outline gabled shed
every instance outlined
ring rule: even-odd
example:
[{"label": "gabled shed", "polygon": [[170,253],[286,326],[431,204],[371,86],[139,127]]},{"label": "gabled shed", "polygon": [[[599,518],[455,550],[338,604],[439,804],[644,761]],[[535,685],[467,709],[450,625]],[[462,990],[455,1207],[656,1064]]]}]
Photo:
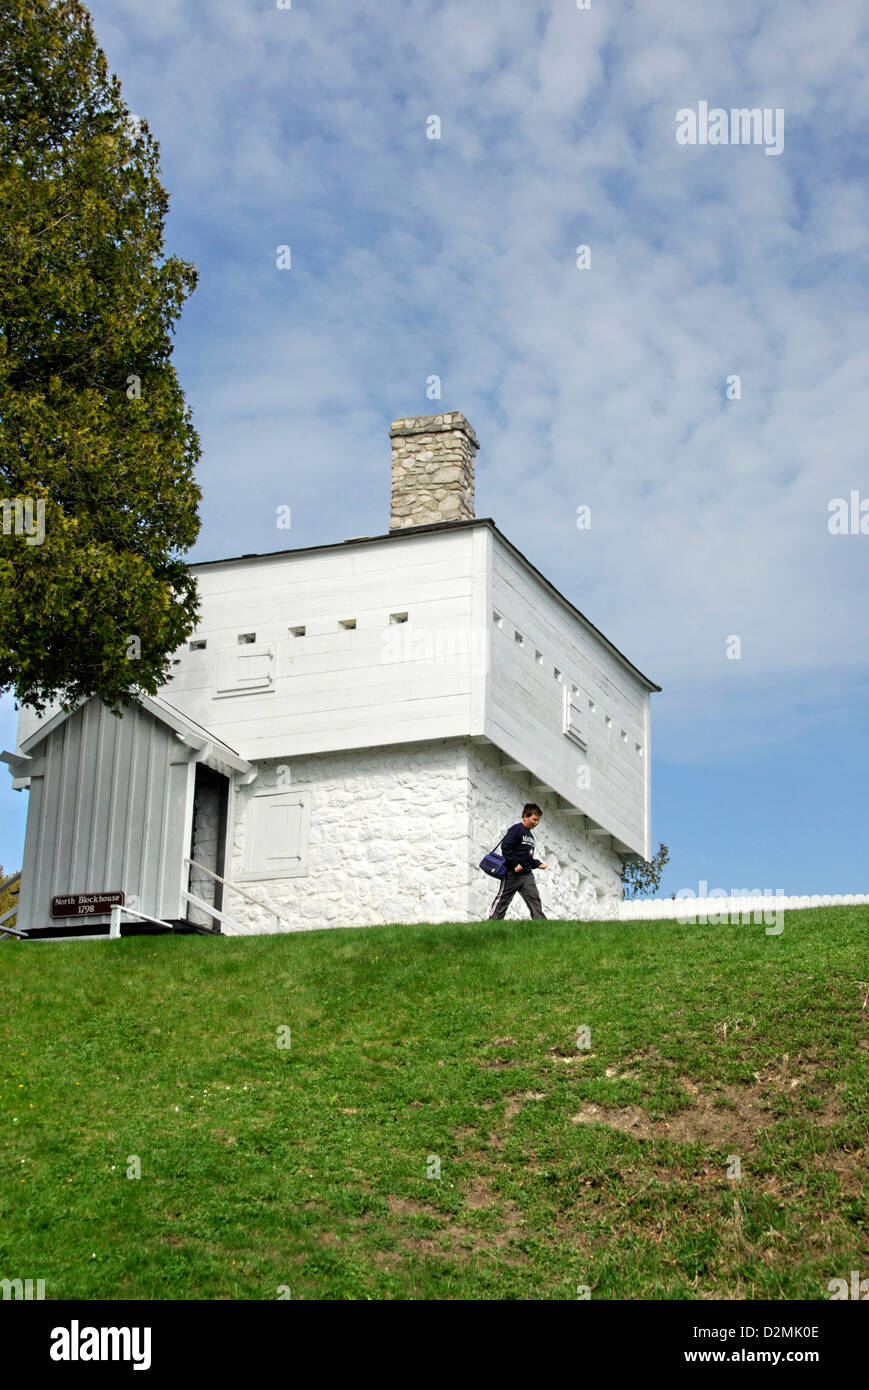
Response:
[{"label": "gabled shed", "polygon": [[[189,859],[220,875],[233,776],[255,775],[249,762],[160,697],[143,697],[116,717],[96,698],[84,701],[72,713],[58,712],[21,744],[19,755],[3,753],[16,781],[29,780],[30,797],[21,880],[18,928],[34,935],[104,935],[109,933],[112,898],[155,922],[175,925],[191,918],[184,894],[188,889],[220,909],[220,884],[206,874],[190,876]],[[218,833],[207,840],[197,832],[197,822],[217,822]],[[217,816],[197,815],[207,805]]]}]

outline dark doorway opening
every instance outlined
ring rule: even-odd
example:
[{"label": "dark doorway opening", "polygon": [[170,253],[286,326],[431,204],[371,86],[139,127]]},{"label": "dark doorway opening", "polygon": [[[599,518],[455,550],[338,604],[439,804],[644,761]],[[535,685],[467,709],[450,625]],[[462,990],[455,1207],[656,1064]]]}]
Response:
[{"label": "dark doorway opening", "polygon": [[[196,765],[194,793],[192,830],[189,858],[202,869],[191,866],[187,890],[218,910],[222,910],[224,897],[223,884],[213,879],[211,873],[225,878],[225,866],[228,810],[230,784],[228,777],[200,763]],[[187,919],[197,925],[208,926],[217,932],[221,930],[220,922],[192,904],[187,904]]]}]

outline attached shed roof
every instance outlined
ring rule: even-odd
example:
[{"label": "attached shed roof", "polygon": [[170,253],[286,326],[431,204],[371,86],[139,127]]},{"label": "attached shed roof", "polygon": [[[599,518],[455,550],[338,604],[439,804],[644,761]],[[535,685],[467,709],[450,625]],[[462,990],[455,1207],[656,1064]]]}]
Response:
[{"label": "attached shed roof", "polygon": [[[236,772],[248,773],[253,765],[239,755],[236,751],[206,728],[180,711],[160,696],[140,695],[131,705],[137,704],[173,730],[182,740],[195,748],[203,749],[211,744],[216,759]],[[57,728],[88,701],[82,698],[71,711],[60,711],[42,725],[20,745],[20,754],[28,756]]]},{"label": "attached shed roof", "polygon": [[253,559],[273,559],[282,555],[308,554],[388,540],[394,543],[403,537],[482,526],[489,527],[515,557],[536,577],[549,592],[556,597],[598,637],[610,653],[620,660],[651,692],[660,692],[662,687],[646,676],[577,608],[501,533],[492,518],[472,518],[464,520],[434,523],[411,527],[399,528],[377,536],[349,538],[343,541],[307,547],[259,553],[246,553],[240,556],[210,561],[191,562],[187,567],[192,570]]}]

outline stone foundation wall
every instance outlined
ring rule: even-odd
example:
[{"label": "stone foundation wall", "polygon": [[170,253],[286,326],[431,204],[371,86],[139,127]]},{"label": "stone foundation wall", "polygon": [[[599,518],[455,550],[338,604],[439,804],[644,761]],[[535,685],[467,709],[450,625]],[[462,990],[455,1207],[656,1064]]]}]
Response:
[{"label": "stone foundation wall", "polygon": [[[257,780],[236,792],[231,866],[225,877],[287,918],[290,930],[361,926],[399,922],[453,922],[467,919],[467,792],[464,751],[459,740],[439,740],[424,744],[395,745],[387,749],[357,750],[260,762]],[[247,823],[246,810],[256,793],[279,790],[278,767],[289,768],[289,783],[285,776],[280,788],[306,793],[310,799],[310,828],[306,874],[285,879],[240,881]],[[274,931],[274,918],[228,891],[224,909],[253,931]]]},{"label": "stone foundation wall", "polygon": [[[544,910],[549,917],[574,919],[616,917],[621,894],[619,857],[587,837],[575,818],[565,817],[545,794],[529,792],[517,775],[499,771],[495,749],[463,739],[263,761],[256,781],[236,791],[231,860],[226,876],[265,905],[259,908],[227,890],[223,907],[247,931],[277,930],[270,908],[287,920],[281,930],[303,930],[396,923],[477,921],[487,918],[499,883],[478,869],[479,860],[520,817],[524,801],[535,800],[545,813],[534,837],[550,868],[537,874]],[[248,807],[255,794],[283,789],[304,792],[310,799],[310,829],[306,874],[282,879],[241,881]],[[508,910],[508,918],[528,916],[524,902],[517,898]],[[278,768],[289,768],[289,777],[278,783]]]}]

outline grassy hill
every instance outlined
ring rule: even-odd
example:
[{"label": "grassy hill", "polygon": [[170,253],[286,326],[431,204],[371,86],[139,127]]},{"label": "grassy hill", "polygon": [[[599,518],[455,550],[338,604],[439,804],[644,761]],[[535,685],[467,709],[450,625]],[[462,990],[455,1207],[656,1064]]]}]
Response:
[{"label": "grassy hill", "polygon": [[[839,907],[787,913],[782,936],[766,936],[763,926],[530,922],[397,926],[240,939],[189,937],[0,945],[0,988],[5,1016],[0,1064],[0,1277],[45,1278],[47,1298],[244,1299],[573,1299],[584,1285],[593,1299],[829,1299],[828,1281],[869,1269],[866,1189],[869,1082],[869,908]],[[590,1029],[590,1047],[576,1046],[582,1026]]]}]

